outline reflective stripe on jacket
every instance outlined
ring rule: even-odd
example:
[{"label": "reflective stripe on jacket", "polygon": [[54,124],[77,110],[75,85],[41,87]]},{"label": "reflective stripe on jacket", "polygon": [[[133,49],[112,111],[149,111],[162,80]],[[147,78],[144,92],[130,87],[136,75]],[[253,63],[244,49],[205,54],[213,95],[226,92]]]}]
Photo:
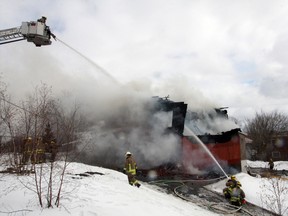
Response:
[{"label": "reflective stripe on jacket", "polygon": [[230,201],[233,202],[238,202],[245,198],[245,194],[243,190],[241,188],[237,187],[235,188],[233,188],[230,194],[231,194],[231,196]]},{"label": "reflective stripe on jacket", "polygon": [[125,168],[126,172],[132,174],[132,175],[136,175],[136,171],[137,167],[136,163],[133,157],[131,156],[127,156],[125,164]]}]

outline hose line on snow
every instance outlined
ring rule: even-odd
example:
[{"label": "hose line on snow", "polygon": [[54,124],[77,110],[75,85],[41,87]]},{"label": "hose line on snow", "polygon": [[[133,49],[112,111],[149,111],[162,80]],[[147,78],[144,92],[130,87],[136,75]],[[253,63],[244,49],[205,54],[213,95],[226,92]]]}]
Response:
[{"label": "hose line on snow", "polygon": [[230,204],[221,202],[219,203],[214,202],[212,203],[208,201],[201,199],[197,199],[197,202],[195,203],[195,199],[193,199],[183,195],[179,192],[180,188],[185,187],[189,188],[190,187],[185,184],[188,183],[198,182],[209,181],[214,182],[223,179],[223,177],[219,177],[221,178],[206,180],[201,179],[199,180],[162,180],[152,181],[148,183],[153,184],[159,186],[168,186],[172,184],[178,184],[180,185],[174,187],[173,191],[176,196],[187,201],[192,202],[196,204],[200,206],[205,206],[209,209],[222,214],[233,214],[240,211],[249,215],[253,216],[253,214],[249,212],[249,211],[242,208],[242,206],[238,207]]},{"label": "hose line on snow", "polygon": [[[242,208],[242,206],[238,207],[240,206],[235,206],[230,204],[224,203],[212,203],[208,206],[211,210],[212,209],[217,212],[224,214],[232,214],[237,212],[241,210]],[[220,207],[225,207],[223,208]]]},{"label": "hose line on snow", "polygon": [[[232,214],[237,212],[241,210],[241,212],[245,213],[249,215],[254,216],[252,213],[245,209],[240,206],[240,207],[233,205],[225,203],[212,203],[209,207],[209,208],[215,210],[213,211],[218,211],[219,213],[226,214]],[[226,209],[221,208],[220,206],[226,207],[224,208]]]},{"label": "hose line on snow", "polygon": [[168,183],[176,183],[183,184],[191,182],[191,183],[196,182],[216,182],[225,178],[227,177],[223,176],[218,178],[212,179],[195,179],[179,180],[167,179],[152,181],[149,182],[149,184],[162,185],[164,184],[165,185]]}]

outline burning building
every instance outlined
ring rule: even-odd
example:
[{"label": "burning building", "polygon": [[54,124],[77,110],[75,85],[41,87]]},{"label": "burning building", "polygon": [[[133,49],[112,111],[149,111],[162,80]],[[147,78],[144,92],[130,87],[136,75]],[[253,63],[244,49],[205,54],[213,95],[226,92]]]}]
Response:
[{"label": "burning building", "polygon": [[[187,110],[187,105],[183,102],[172,102],[167,99],[160,99],[159,97],[158,102],[167,112],[172,112],[172,121],[171,130],[180,137],[181,143],[181,161],[178,171],[184,174],[191,174],[204,175],[210,172],[221,172],[218,166],[222,167],[228,172],[235,170],[241,170],[241,146],[243,146],[243,141],[240,128],[234,123],[229,120],[226,108],[216,108],[208,111],[194,112]],[[225,128],[224,126],[220,127],[216,127],[217,124],[229,125]]]},{"label": "burning building", "polygon": [[152,99],[141,101],[141,105],[137,104],[138,110],[135,112],[135,106],[128,105],[119,109],[117,115],[101,120],[93,127],[89,133],[85,133],[83,143],[86,149],[85,154],[82,155],[82,162],[117,169],[123,166],[125,152],[130,151],[135,155],[139,169],[146,173],[150,170],[156,171],[159,175],[182,174],[197,175],[209,173],[213,170],[217,170],[217,164],[213,161],[213,157],[224,169],[228,170],[232,167],[239,170],[241,166],[241,140],[239,134],[240,130],[235,123],[231,123],[228,117],[226,109],[222,108],[208,111],[194,112],[188,110],[188,104],[181,102],[175,102],[167,98],[153,97]]}]

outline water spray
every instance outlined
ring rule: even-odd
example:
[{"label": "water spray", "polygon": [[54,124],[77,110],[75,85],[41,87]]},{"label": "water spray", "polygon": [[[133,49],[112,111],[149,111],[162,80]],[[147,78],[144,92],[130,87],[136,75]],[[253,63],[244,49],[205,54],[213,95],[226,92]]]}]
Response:
[{"label": "water spray", "polygon": [[189,128],[185,125],[185,129],[191,134],[189,135],[192,135],[196,140],[203,148],[207,153],[213,160],[224,174],[227,178],[229,178],[225,171],[223,169],[220,165],[219,163],[210,151],[205,145],[199,138],[200,137],[196,136],[194,132]]},{"label": "water spray", "polygon": [[77,50],[66,43],[58,38],[57,39],[57,40],[67,47],[69,48],[85,59],[90,63],[100,70],[100,71],[116,84],[120,85],[118,84],[121,84],[112,76],[104,69],[97,64],[86,56],[81,53]]}]

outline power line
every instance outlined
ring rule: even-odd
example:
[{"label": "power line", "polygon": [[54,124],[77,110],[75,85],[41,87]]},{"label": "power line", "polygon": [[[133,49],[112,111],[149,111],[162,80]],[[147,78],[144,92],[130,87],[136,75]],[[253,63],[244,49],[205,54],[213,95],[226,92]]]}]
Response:
[{"label": "power line", "polygon": [[11,102],[11,101],[6,100],[5,98],[1,97],[0,99],[11,105],[12,105],[18,108],[30,113],[33,115],[37,116],[37,114],[30,111],[16,104]]}]

